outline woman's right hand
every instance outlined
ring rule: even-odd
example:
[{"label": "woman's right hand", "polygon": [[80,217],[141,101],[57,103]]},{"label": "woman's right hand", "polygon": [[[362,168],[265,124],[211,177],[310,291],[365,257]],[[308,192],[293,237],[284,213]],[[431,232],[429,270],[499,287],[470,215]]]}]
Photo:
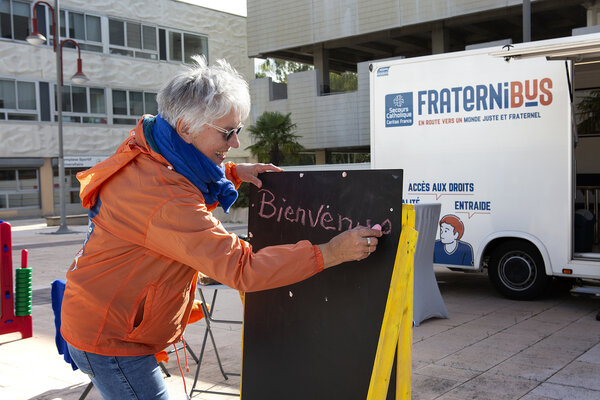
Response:
[{"label": "woman's right hand", "polygon": [[376,248],[378,243],[378,238],[382,236],[381,230],[364,227],[358,227],[351,230],[343,232],[332,238],[329,242],[319,245],[323,258],[324,268],[328,268],[344,262],[360,260],[367,258]]}]

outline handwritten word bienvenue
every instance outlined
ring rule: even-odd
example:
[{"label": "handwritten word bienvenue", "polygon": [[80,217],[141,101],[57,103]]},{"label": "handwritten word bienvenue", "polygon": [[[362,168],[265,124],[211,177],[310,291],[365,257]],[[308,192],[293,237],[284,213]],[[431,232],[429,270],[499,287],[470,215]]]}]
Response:
[{"label": "handwritten word bienvenue", "polygon": [[[318,226],[326,230],[335,230],[340,231],[345,230],[349,230],[355,227],[362,226],[372,227],[371,220],[367,219],[366,224],[362,225],[357,220],[356,224],[351,218],[342,215],[338,213],[334,214],[328,211],[324,211],[326,206],[323,203],[318,210],[307,209],[283,204],[276,205],[276,197],[272,192],[266,189],[259,190],[260,200],[260,206],[258,214],[261,218],[267,219],[276,218],[276,222],[281,222],[282,219],[292,223],[300,223],[303,227],[308,223],[310,227],[315,228]],[[392,231],[391,221],[388,219],[380,223],[383,234],[388,234]],[[282,203],[286,202],[286,198],[281,198]]]}]

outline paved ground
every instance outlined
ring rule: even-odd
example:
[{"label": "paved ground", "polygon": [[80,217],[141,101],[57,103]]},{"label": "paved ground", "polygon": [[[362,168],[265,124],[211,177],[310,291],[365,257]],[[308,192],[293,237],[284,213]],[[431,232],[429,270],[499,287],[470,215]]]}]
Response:
[{"label": "paved ground", "polygon": [[[540,300],[529,302],[517,302],[502,298],[492,290],[485,275],[460,273],[439,269],[435,273],[451,318],[426,320],[413,330],[413,399],[494,399],[519,399],[532,400],[555,399],[583,400],[600,399],[600,323],[594,319],[600,307],[600,299],[577,297],[558,291]],[[64,277],[67,268],[80,246],[86,230],[86,226],[73,226],[74,234],[52,235],[56,228],[46,228],[42,220],[13,220],[13,263],[19,265],[21,247],[29,249],[29,263],[34,272],[33,338],[22,340],[15,334],[0,336],[0,399],[78,399],[89,381],[80,371],[73,371],[57,354],[54,343],[54,329],[49,287],[52,280]],[[213,325],[221,357],[227,371],[239,371],[241,356],[241,325]],[[213,349],[207,348],[197,388],[232,392],[239,391],[239,378],[233,377],[225,381],[219,372]],[[223,319],[242,319],[242,306],[236,291],[220,291],[215,315]],[[185,393],[175,357],[173,353],[167,367],[171,376],[166,381],[173,399],[185,399]],[[201,346],[205,325],[202,321],[187,328],[186,339],[197,354]],[[192,385],[196,366],[190,359],[190,372],[184,372],[188,393]],[[194,399],[225,399],[230,397],[195,393]],[[245,233],[245,226],[229,225],[230,232]],[[91,400],[101,399],[93,388],[87,398]],[[184,369],[183,352],[179,354]],[[212,290],[205,290],[205,295],[210,296]]]}]

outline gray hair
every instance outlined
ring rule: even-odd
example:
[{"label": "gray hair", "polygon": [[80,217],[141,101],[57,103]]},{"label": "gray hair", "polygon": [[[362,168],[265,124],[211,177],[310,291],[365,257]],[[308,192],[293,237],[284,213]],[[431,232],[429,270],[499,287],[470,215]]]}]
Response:
[{"label": "gray hair", "polygon": [[194,132],[200,130],[202,126],[224,117],[233,110],[237,112],[241,121],[246,119],[250,111],[250,98],[248,84],[238,72],[225,60],[217,60],[216,65],[208,66],[204,56],[198,55],[191,57],[197,64],[178,74],[160,90],[157,96],[158,110],[163,118],[175,129],[178,118],[183,118],[183,122]]}]

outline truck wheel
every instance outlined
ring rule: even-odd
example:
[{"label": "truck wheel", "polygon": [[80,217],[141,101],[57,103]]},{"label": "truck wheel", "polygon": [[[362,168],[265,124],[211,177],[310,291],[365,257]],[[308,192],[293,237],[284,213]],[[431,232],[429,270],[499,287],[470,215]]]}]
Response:
[{"label": "truck wheel", "polygon": [[501,244],[493,250],[488,269],[488,273],[490,280],[496,289],[503,295],[511,299],[520,300],[530,300],[542,294],[552,279],[545,274],[544,262],[539,252],[535,246],[529,242],[516,240],[511,240]]}]

